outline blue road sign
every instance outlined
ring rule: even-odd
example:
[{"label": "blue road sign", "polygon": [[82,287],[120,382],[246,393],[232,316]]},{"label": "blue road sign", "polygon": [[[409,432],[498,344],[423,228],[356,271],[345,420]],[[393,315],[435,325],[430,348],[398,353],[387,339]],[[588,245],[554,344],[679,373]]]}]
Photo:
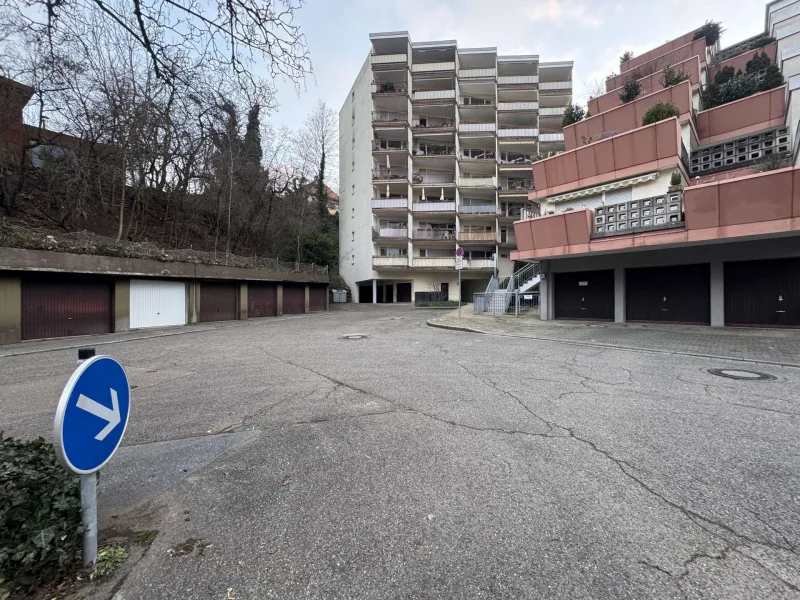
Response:
[{"label": "blue road sign", "polygon": [[463,248],[461,248],[460,246],[456,248],[456,256],[458,257],[462,257],[463,255]]},{"label": "blue road sign", "polygon": [[66,468],[80,474],[88,474],[99,470],[111,457],[119,446],[127,425],[130,411],[130,389],[127,376],[121,364],[113,358],[105,356],[96,356],[80,364],[71,377],[62,393],[55,418],[54,435],[58,457]]}]

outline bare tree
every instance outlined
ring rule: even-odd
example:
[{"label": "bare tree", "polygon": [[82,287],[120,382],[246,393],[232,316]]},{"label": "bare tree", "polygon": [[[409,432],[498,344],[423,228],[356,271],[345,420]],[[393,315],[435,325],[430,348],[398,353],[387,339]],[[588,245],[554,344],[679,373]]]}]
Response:
[{"label": "bare tree", "polygon": [[320,100],[309,114],[297,136],[297,154],[300,158],[298,167],[307,177],[320,184],[316,186],[318,200],[327,199],[324,188],[326,184],[333,189],[338,189],[338,115],[321,100]]}]

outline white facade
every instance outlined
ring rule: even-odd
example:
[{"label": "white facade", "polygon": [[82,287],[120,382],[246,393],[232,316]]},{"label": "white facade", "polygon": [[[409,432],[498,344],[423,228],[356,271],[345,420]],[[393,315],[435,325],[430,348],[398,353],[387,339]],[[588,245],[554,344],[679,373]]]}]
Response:
[{"label": "white facade", "polygon": [[538,56],[498,56],[495,48],[459,49],[455,41],[413,43],[406,32],[370,35],[372,48],[340,112],[340,230],[341,274],[353,291],[355,301],[412,301],[416,292],[446,292],[453,301],[460,296],[454,258],[457,246],[464,250],[462,298],[469,301],[473,293],[483,292],[493,274],[510,275],[514,266],[508,256],[515,247],[513,225],[524,210],[539,210],[527,197],[532,187],[532,158],[540,152],[563,149],[562,116],[572,97],[572,62],[540,63]]}]

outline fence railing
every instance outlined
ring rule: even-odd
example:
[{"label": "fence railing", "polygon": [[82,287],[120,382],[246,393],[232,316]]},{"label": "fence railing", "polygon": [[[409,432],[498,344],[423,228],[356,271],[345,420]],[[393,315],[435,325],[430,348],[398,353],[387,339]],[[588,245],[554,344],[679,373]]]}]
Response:
[{"label": "fence railing", "polygon": [[462,204],[458,206],[458,212],[462,214],[491,214],[493,215],[497,213],[497,208],[495,204],[474,205]]},{"label": "fence railing", "polygon": [[412,231],[412,239],[415,241],[441,241],[456,240],[455,229],[418,229]]},{"label": "fence railing", "polygon": [[518,316],[526,314],[534,315],[539,313],[539,292],[526,292],[522,293],[514,292],[507,292],[500,290],[491,292],[478,294],[474,294],[473,299],[473,309],[475,314],[486,313],[495,316],[511,315]]},{"label": "fence railing", "polygon": [[371,200],[372,209],[400,208],[405,209],[408,207],[408,199],[404,197],[400,198],[380,198]]}]

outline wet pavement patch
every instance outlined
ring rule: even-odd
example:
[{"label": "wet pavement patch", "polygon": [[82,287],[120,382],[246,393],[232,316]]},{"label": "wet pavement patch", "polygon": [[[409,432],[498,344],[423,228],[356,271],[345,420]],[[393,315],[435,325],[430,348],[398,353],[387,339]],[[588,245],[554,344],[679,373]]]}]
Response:
[{"label": "wet pavement patch", "polygon": [[367,334],[357,333],[350,333],[342,336],[343,339],[348,340],[359,340],[367,338]]},{"label": "wet pavement patch", "polygon": [[748,370],[738,369],[707,369],[710,374],[731,379],[753,381],[772,381],[778,379],[774,376],[766,373]]}]

